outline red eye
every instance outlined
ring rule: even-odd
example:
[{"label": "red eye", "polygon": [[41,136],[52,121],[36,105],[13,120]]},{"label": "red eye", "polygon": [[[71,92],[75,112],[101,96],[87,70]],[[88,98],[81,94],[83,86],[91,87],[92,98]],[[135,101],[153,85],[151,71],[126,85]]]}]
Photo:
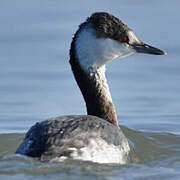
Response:
[{"label": "red eye", "polygon": [[121,37],[119,41],[122,43],[126,43],[125,42],[127,43],[127,37]]}]

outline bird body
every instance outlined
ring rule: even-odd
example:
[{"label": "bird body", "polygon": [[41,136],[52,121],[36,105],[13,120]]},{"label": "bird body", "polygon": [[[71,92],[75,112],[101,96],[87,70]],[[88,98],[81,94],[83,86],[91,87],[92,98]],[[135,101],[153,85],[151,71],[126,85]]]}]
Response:
[{"label": "bird body", "polygon": [[62,116],[43,121],[32,126],[26,135],[25,139],[17,151],[17,153],[27,155],[33,157],[39,157],[41,161],[61,161],[67,159],[73,159],[91,161],[101,163],[119,163],[123,164],[127,162],[129,158],[128,155],[130,150],[128,142],[121,131],[111,123],[104,120],[95,116],[85,115]]}]

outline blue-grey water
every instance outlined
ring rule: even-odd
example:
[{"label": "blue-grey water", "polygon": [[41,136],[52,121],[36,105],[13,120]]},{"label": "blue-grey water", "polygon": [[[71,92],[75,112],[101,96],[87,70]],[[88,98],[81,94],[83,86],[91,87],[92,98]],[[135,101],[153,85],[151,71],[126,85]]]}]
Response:
[{"label": "blue-grey water", "polygon": [[[179,32],[180,4],[178,0],[171,1],[167,0],[151,1],[136,0],[114,1],[107,0],[101,1],[92,0],[88,1],[81,0],[77,1],[63,0],[59,1],[37,0],[26,1],[22,0],[0,0],[0,7],[0,179],[6,180],[53,179],[93,179],[97,180],[104,179],[114,180],[125,179],[180,179],[180,63],[180,39]],[[23,138],[26,131],[36,122],[52,117],[69,114],[85,114],[85,104],[72,75],[69,63],[69,50],[71,39],[78,26],[87,16],[96,11],[107,11],[122,19],[130,27],[141,40],[167,52],[167,56],[156,56],[139,54],[114,61],[107,66],[107,77],[118,116],[119,124],[123,125],[123,131],[134,146],[134,150],[131,155],[132,162],[126,165],[104,165],[78,161],[69,161],[56,164],[39,162],[33,159],[14,155],[16,149]]]}]

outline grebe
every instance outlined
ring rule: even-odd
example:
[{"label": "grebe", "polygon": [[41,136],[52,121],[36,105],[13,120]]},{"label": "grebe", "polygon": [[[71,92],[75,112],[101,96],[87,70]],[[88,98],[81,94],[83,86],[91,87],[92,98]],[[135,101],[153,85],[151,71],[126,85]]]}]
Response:
[{"label": "grebe", "polygon": [[73,159],[91,161],[99,163],[118,163],[123,164],[128,163],[129,159],[130,147],[127,140],[118,124],[116,113],[109,90],[105,75],[105,64],[114,59],[119,58],[137,53],[143,53],[159,55],[163,55],[166,53],[161,50],[145,44],[136,37],[132,30],[122,23],[122,21],[112,15],[105,12],[96,12],[89,17],[85,22],[80,25],[72,40],[70,51],[70,64],[75,78],[85,100],[88,115],[82,115],[62,116],[39,122],[32,126],[25,136],[24,140],[15,153],[39,158],[42,161],[61,161],[67,159]]}]

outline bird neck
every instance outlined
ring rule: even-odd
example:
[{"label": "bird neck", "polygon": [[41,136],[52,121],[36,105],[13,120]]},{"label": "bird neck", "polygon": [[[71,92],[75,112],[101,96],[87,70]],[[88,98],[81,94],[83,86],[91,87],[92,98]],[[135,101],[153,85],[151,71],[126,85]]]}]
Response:
[{"label": "bird neck", "polygon": [[104,119],[108,121],[118,127],[118,123],[115,108],[113,104],[108,85],[106,80],[105,73],[105,65],[98,69],[89,68],[89,72],[83,70],[79,63],[77,58],[73,49],[73,45],[71,46],[70,55],[70,62],[73,73],[77,83],[81,91],[83,96],[86,103],[87,113],[89,115],[93,115]]}]

